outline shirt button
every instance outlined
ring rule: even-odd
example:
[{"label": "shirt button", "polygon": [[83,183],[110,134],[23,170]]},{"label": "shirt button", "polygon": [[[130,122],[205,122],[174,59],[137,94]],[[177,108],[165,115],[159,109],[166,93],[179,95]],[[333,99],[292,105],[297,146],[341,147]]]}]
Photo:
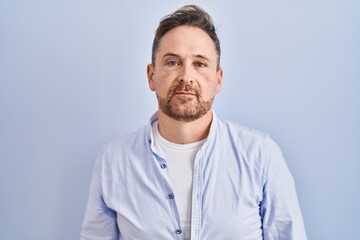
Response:
[{"label": "shirt button", "polygon": [[165,169],[167,167],[166,164],[161,164],[160,168],[161,167],[163,169]]},{"label": "shirt button", "polygon": [[183,232],[179,229],[174,232],[177,234],[181,234]]},{"label": "shirt button", "polygon": [[151,139],[148,139],[149,144],[151,144]]},{"label": "shirt button", "polygon": [[174,194],[172,193],[171,192],[168,196],[169,199],[173,199],[174,198]]}]

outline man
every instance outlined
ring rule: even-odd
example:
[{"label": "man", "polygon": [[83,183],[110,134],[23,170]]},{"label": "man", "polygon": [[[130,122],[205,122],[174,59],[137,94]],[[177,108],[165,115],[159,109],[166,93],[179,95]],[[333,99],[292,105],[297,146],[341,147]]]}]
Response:
[{"label": "man", "polygon": [[221,89],[223,71],[220,67],[220,45],[210,16],[201,8],[192,5],[183,7],[162,20],[157,30],[153,44],[152,61],[147,68],[148,83],[151,90],[155,92],[158,100],[158,111],[151,119],[149,125],[132,134],[110,143],[102,149],[95,166],[86,213],[81,235],[81,239],[164,240],[177,239],[208,240],[277,239],[306,239],[303,222],[292,177],[277,145],[266,135],[219,118],[211,109],[215,94]]}]

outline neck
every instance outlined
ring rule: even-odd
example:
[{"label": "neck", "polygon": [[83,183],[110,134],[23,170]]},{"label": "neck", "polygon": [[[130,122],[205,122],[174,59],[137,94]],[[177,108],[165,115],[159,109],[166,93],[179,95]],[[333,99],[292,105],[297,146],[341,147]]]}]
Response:
[{"label": "neck", "polygon": [[166,115],[160,110],[158,112],[159,125],[158,126],[160,135],[169,141],[178,144],[186,144],[196,142],[205,139],[208,135],[212,119],[212,110],[208,111],[205,115],[198,119],[190,122],[186,122],[175,120],[171,118]]}]

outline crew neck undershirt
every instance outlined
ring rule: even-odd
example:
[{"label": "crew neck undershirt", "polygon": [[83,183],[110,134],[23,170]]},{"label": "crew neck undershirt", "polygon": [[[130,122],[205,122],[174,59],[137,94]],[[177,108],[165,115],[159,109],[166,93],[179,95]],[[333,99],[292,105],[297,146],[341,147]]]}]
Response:
[{"label": "crew neck undershirt", "polygon": [[191,233],[191,216],[192,194],[192,185],[194,165],[195,158],[197,153],[200,149],[206,139],[196,142],[188,144],[176,144],[167,140],[161,136],[158,130],[158,121],[152,122],[152,127],[154,139],[154,146],[159,155],[166,161],[169,173],[175,201],[179,214],[182,230],[184,233],[186,239],[190,239]]}]

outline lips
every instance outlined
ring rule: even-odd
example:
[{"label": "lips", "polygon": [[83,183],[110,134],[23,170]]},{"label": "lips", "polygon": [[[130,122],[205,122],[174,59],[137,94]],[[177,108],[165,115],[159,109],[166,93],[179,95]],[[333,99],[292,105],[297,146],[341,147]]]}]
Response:
[{"label": "lips", "polygon": [[175,92],[176,95],[188,95],[194,96],[198,95],[194,92],[189,92],[181,91],[179,92]]},{"label": "lips", "polygon": [[190,97],[198,97],[201,95],[199,90],[195,87],[189,84],[179,83],[180,84],[173,85],[170,90],[169,92],[169,96]]}]

